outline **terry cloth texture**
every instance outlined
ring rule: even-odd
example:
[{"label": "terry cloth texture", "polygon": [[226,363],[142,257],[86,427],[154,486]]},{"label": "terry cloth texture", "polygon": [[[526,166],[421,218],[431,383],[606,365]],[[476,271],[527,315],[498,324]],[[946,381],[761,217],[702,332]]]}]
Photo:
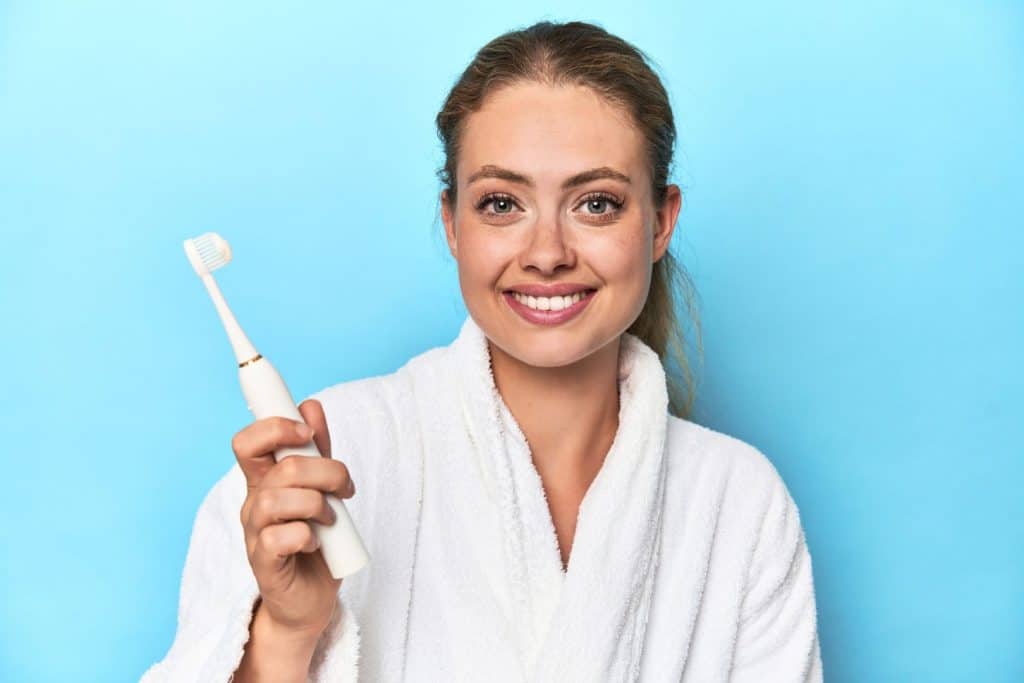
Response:
[{"label": "terry cloth texture", "polygon": [[[486,337],[469,316],[453,343],[419,354],[394,373],[337,384],[310,396],[323,403],[335,458],[347,463],[358,492],[345,502],[370,552],[370,565],[342,582],[336,616],[317,646],[308,680],[314,682],[464,681],[566,683],[619,682],[775,682],[823,680],[811,563],[797,507],[773,464],[752,445],[669,414],[665,376],[658,356],[637,337],[625,334],[619,358],[620,425],[606,459],[581,503],[568,569],[564,572],[544,490],[523,434],[495,386]],[[237,463],[211,489],[197,512],[182,578],[177,633],[167,656],[144,673],[142,681],[230,681],[242,658],[258,590],[246,557],[239,513],[247,488]]]}]

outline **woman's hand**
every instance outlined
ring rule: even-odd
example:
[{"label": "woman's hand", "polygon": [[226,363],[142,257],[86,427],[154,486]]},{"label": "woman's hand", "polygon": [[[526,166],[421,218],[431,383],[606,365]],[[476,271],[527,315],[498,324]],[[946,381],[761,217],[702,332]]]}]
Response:
[{"label": "woman's hand", "polygon": [[273,452],[281,447],[306,445],[310,440],[303,423],[278,416],[257,420],[234,435],[231,446],[247,480],[248,492],[240,513],[249,560],[261,594],[260,608],[275,632],[294,636],[296,640],[316,641],[330,622],[342,579],[334,579],[318,550],[319,544],[310,522],[315,521],[328,525],[334,523],[334,514],[326,502],[324,492],[332,492],[343,498],[354,496],[354,487],[345,464],[331,458],[330,438],[321,404],[309,399],[298,407],[304,420],[314,432],[313,440],[324,458],[290,455],[275,463]]}]

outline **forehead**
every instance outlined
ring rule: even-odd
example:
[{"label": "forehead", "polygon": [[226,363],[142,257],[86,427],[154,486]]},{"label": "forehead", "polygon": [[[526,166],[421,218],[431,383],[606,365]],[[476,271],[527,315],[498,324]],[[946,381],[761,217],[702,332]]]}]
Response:
[{"label": "forehead", "polygon": [[590,88],[575,85],[555,86],[533,83],[520,83],[491,92],[481,109],[469,115],[463,128],[457,174],[461,183],[476,169],[485,164],[495,164],[532,176],[541,184],[556,182],[587,168],[609,166],[636,178],[644,172],[643,137],[633,124],[628,112],[604,99]]}]

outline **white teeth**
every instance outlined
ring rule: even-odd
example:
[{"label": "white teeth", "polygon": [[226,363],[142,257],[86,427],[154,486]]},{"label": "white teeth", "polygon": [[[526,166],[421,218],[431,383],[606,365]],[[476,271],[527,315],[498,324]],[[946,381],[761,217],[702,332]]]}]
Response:
[{"label": "white teeth", "polygon": [[550,310],[555,311],[562,310],[571,306],[587,296],[584,292],[578,292],[570,296],[542,297],[527,296],[518,292],[513,292],[513,296],[521,303],[532,309],[545,311]]}]

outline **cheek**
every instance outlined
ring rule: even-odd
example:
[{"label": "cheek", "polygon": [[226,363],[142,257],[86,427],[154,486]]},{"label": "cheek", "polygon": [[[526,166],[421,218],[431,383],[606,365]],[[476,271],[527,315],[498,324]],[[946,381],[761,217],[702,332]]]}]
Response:
[{"label": "cheek", "polygon": [[612,239],[593,245],[591,260],[595,267],[600,269],[600,275],[607,282],[622,286],[635,281],[638,288],[643,286],[642,272],[650,269],[649,255],[650,247],[639,230],[637,234],[618,236]]},{"label": "cheek", "polygon": [[458,265],[460,274],[463,279],[474,284],[490,283],[499,278],[509,260],[509,252],[514,253],[507,241],[485,233],[485,229],[472,225],[467,225],[462,231],[459,237],[459,254]]}]

